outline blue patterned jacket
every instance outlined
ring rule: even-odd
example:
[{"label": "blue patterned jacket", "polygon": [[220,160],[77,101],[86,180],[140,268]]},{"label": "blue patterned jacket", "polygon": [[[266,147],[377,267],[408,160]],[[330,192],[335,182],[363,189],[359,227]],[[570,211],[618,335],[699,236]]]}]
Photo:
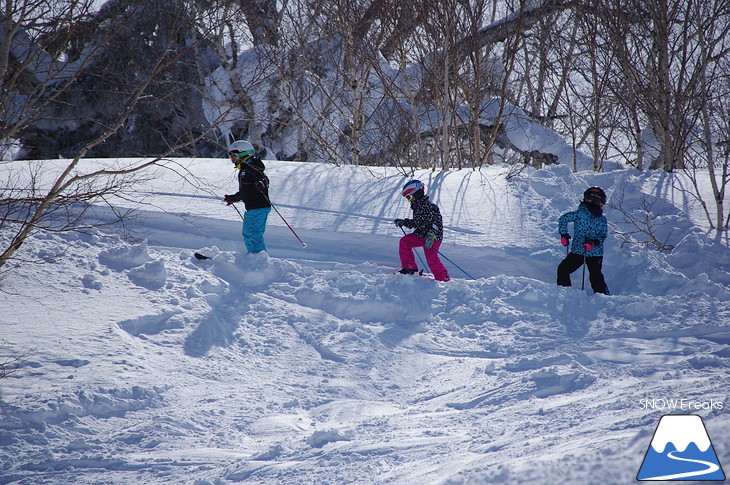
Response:
[{"label": "blue patterned jacket", "polygon": [[[558,230],[559,234],[568,234],[568,224],[573,221],[573,235],[572,239],[571,252],[589,257],[598,256],[603,256],[603,243],[607,235],[607,221],[604,215],[597,216],[593,215],[585,203],[581,203],[577,210],[565,213],[559,217],[558,224]],[[593,249],[587,252],[583,247],[583,243],[591,240],[599,242]]]}]

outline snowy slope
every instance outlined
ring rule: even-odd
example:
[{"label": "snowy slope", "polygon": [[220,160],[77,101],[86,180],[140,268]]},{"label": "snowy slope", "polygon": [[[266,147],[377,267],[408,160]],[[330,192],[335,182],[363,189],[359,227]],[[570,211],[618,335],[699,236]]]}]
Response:
[{"label": "snowy slope", "polygon": [[[556,233],[558,215],[575,208],[584,188],[597,184],[633,205],[658,176],[630,171],[573,174],[562,165],[505,180],[506,167],[488,167],[479,171],[417,172],[443,213],[446,228],[442,252],[476,279],[445,262],[454,279],[448,283],[392,274],[397,267],[397,240],[402,235],[391,219],[410,215],[398,189],[408,179],[394,169],[267,162],[274,204],[309,247],[304,250],[274,211],[267,232],[269,255],[243,255],[239,215],[219,200],[236,186],[229,163],[221,160],[176,160],[196,175],[183,182],[169,169],[135,194],[146,197],[137,217],[126,226],[138,239],[134,243],[100,231],[91,235],[44,234],[25,243],[22,257],[47,260],[44,264],[23,264],[0,281],[0,359],[24,354],[22,368],[0,383],[0,483],[45,484],[336,484],[633,483],[658,421],[671,398],[699,404],[704,420],[721,464],[730,463],[729,367],[730,347],[730,259],[727,247],[710,238],[681,211],[682,201],[652,200],[660,229],[677,248],[670,254],[620,244],[610,237],[604,267],[612,297],[580,291],[581,271],[573,273],[574,288],[555,287],[555,268],[564,254]],[[624,230],[617,210],[607,210],[611,230]],[[193,250],[215,258],[198,262]]]}]

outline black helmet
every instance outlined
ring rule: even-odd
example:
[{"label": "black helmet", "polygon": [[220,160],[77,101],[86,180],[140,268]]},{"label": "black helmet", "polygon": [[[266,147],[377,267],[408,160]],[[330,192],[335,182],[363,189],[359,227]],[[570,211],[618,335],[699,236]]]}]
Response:
[{"label": "black helmet", "polygon": [[601,204],[605,204],[607,198],[605,192],[599,187],[594,186],[587,189],[584,193],[584,202],[590,202],[596,204],[600,202]]}]

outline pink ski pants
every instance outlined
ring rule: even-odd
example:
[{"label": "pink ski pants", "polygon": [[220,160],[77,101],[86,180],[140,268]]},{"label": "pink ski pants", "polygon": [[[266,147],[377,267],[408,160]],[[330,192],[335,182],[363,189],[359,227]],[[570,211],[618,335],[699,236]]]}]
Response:
[{"label": "pink ski pants", "polygon": [[411,233],[404,236],[400,239],[399,248],[399,252],[402,268],[409,269],[418,269],[415,259],[413,248],[420,247],[424,247],[425,256],[427,265],[437,281],[447,281],[450,279],[447,271],[440,259],[438,253],[441,243],[440,241],[435,241],[432,248],[425,248],[425,238],[418,237]]}]

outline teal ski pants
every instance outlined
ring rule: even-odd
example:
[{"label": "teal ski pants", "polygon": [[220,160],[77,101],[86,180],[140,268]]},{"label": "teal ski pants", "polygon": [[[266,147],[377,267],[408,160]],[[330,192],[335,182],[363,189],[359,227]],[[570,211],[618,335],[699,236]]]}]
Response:
[{"label": "teal ski pants", "polygon": [[266,250],[264,239],[264,235],[267,219],[272,207],[254,209],[245,211],[243,222],[242,234],[246,248],[249,253],[257,253]]}]

